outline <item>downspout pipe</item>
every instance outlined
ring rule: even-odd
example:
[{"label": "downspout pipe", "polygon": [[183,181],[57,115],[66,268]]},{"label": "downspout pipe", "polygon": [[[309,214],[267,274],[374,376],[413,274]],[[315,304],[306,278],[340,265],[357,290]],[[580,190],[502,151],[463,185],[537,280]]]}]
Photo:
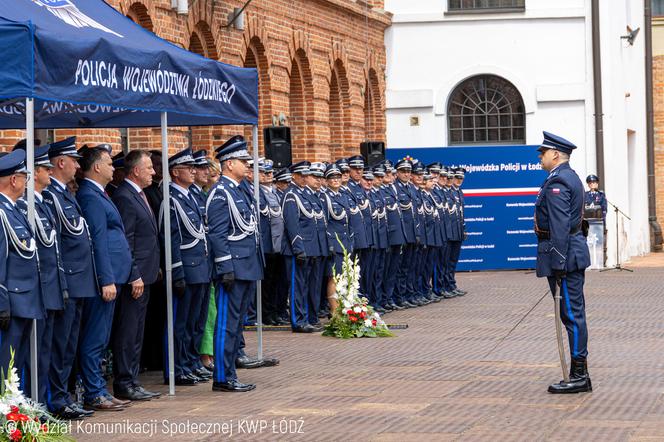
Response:
[{"label": "downspout pipe", "polygon": [[592,40],[593,74],[594,104],[595,137],[596,157],[596,173],[599,179],[600,189],[604,190],[604,150],[603,109],[602,86],[602,71],[601,60],[600,37],[599,0],[592,0],[591,22]]},{"label": "downspout pipe", "polygon": [[658,222],[656,208],[655,165],[655,145],[654,136],[653,71],[652,27],[652,15],[651,2],[648,0],[644,0],[644,7],[645,49],[645,69],[646,111],[647,152],[648,194],[648,207],[649,219],[651,252],[661,252],[663,240],[661,227]]}]

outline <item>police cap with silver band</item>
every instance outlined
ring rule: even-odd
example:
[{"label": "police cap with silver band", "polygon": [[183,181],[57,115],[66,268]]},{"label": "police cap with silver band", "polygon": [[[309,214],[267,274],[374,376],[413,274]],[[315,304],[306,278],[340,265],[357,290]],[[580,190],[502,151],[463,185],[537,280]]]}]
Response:
[{"label": "police cap with silver band", "polygon": [[321,162],[315,162],[310,164],[310,174],[316,177],[324,177],[325,175],[326,165]]},{"label": "police cap with silver band", "polygon": [[406,159],[402,159],[397,162],[395,167],[397,171],[398,170],[411,171],[413,166],[413,165],[410,160]]},{"label": "police cap with silver band", "polygon": [[[23,139],[21,140],[15,144],[12,150],[20,149],[27,150],[27,139]],[[41,140],[39,139],[34,139],[34,146],[36,147],[41,145]]]},{"label": "police cap with silver band", "polygon": [[339,159],[338,159],[335,164],[337,165],[342,173],[347,172],[350,170],[350,167],[348,163],[347,159],[343,158]]},{"label": "police cap with silver band", "polygon": [[297,173],[303,175],[309,175],[310,173],[310,169],[311,163],[307,161],[301,161],[290,166],[289,170],[293,174]]},{"label": "police cap with silver band", "polygon": [[440,173],[442,168],[442,164],[439,162],[435,162],[430,164],[427,166],[428,171],[433,174],[438,174]]},{"label": "police cap with silver band", "polygon": [[325,172],[325,178],[329,179],[332,178],[336,178],[341,177],[342,173],[340,168],[339,167],[336,163],[331,163],[333,164],[328,165]]},{"label": "police cap with silver band", "polygon": [[207,158],[207,154],[208,154],[206,150],[200,150],[193,152],[192,157],[194,158],[195,162],[195,167],[209,167],[209,164]]},{"label": "police cap with silver band", "polygon": [[76,149],[76,137],[74,136],[63,140],[52,143],[49,146],[49,157],[52,158],[59,156],[69,156],[75,158],[83,158],[78,153]]},{"label": "police cap with silver band", "polygon": [[376,177],[384,177],[386,173],[385,166],[382,164],[378,164],[373,167],[373,175]]},{"label": "police cap with silver band", "polygon": [[196,163],[193,157],[191,148],[187,148],[170,157],[168,161],[168,165],[169,169],[178,166],[192,166]]},{"label": "police cap with silver band", "polygon": [[[35,143],[34,154],[34,166],[36,167],[40,166],[50,168],[55,167],[51,163],[48,155],[49,149],[49,145],[45,145],[40,147],[37,146],[37,143]],[[14,146],[13,150],[27,150],[27,144],[24,139]]]},{"label": "police cap with silver band", "polygon": [[274,171],[273,166],[274,164],[272,160],[268,159],[259,159],[259,172],[264,173],[273,173]]},{"label": "police cap with silver band", "polygon": [[[121,152],[112,157],[112,164],[115,169],[124,169],[124,160],[125,156],[123,152]],[[97,148],[99,147],[94,147]],[[102,149],[105,150],[107,149]]]},{"label": "police cap with silver band", "polygon": [[366,180],[374,180],[375,178],[371,167],[365,167],[362,174],[362,178]]},{"label": "police cap with silver band", "polygon": [[19,173],[27,173],[25,161],[26,157],[26,151],[21,149],[17,149],[0,157],[0,177],[4,177]]},{"label": "police cap with silver band", "polygon": [[292,179],[292,175],[289,169],[287,168],[282,168],[282,169],[276,172],[274,176],[274,180],[280,182],[290,182]]},{"label": "police cap with silver band", "polygon": [[459,168],[454,169],[454,177],[457,178],[464,178],[466,170],[462,167],[457,167]]},{"label": "police cap with silver band", "polygon": [[567,154],[571,154],[576,147],[573,143],[559,136],[553,134],[543,130],[543,136],[544,138],[540,146],[537,150],[543,152],[549,149],[553,149]]},{"label": "police cap with silver band", "polygon": [[420,161],[418,161],[412,165],[412,173],[416,175],[424,175],[426,170],[423,163]]},{"label": "police cap with silver band", "polygon": [[598,176],[594,174],[591,174],[587,176],[586,181],[588,183],[595,182],[599,182],[599,180]]},{"label": "police cap with silver band", "polygon": [[356,156],[349,157],[347,160],[350,168],[363,169],[364,169],[365,165],[365,163],[364,158],[360,155],[354,155]]},{"label": "police cap with silver band", "polygon": [[215,149],[217,159],[221,162],[234,159],[243,160],[250,160],[252,159],[247,150],[247,144],[243,136],[238,135],[231,138],[219,147]]}]

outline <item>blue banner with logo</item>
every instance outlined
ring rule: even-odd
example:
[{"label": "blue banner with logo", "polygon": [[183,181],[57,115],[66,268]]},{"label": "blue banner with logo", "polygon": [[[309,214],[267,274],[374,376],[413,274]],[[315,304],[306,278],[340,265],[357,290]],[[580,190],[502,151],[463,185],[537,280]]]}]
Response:
[{"label": "blue banner with logo", "polygon": [[386,157],[393,161],[409,156],[428,164],[439,161],[448,166],[465,168],[467,172],[462,187],[465,199],[465,215],[467,238],[463,243],[458,269],[462,271],[514,269],[530,269],[535,267],[537,247],[537,239],[533,230],[535,202],[539,188],[547,176],[540,165],[536,146],[489,146],[485,147],[449,147],[406,149],[386,149]]},{"label": "blue banner with logo", "polygon": [[155,126],[160,124],[160,112],[174,113],[168,124],[206,125],[213,124],[256,124],[258,113],[258,76],[256,70],[232,66],[194,54],[168,42],[145,30],[101,0],[0,0],[0,34],[3,42],[0,53],[0,128],[24,127],[24,111],[20,99],[26,97],[36,98],[36,127],[116,127]]}]

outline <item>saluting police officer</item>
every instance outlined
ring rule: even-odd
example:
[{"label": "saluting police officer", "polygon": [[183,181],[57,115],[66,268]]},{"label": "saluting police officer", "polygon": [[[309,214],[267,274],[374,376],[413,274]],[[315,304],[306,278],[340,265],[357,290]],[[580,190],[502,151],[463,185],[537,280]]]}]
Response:
[{"label": "saluting police officer", "polygon": [[216,156],[221,164],[222,176],[208,197],[207,213],[211,251],[214,264],[213,274],[216,288],[217,319],[214,332],[215,352],[213,391],[246,392],[254,389],[256,384],[246,384],[239,381],[236,372],[236,361],[240,355],[243,322],[250,300],[256,296],[256,281],[263,279],[264,266],[262,246],[259,234],[259,214],[251,194],[244,189],[242,183],[249,169],[248,162],[251,158],[247,151],[247,144],[243,137],[237,136],[230,139],[216,150]]},{"label": "saluting police officer", "polygon": [[19,149],[0,157],[0,250],[5,255],[0,264],[0,366],[4,373],[9,373],[8,368],[13,351],[14,366],[20,374],[28,366],[30,351],[30,336],[33,319],[42,320],[46,317],[40,284],[39,263],[36,243],[28,220],[16,203],[25,192],[28,175],[25,162],[26,154],[24,150]]},{"label": "saluting police officer", "polygon": [[[210,380],[211,373],[200,365],[200,359],[193,341],[194,330],[210,279],[210,274],[206,230],[199,204],[189,190],[194,181],[195,165],[191,149],[187,148],[169,158],[169,171],[171,176],[170,191],[171,244],[172,262],[174,329],[175,377],[174,381],[176,385],[192,385]],[[164,384],[168,383],[168,367],[164,366]],[[191,357],[192,352],[196,352],[196,358]],[[161,209],[160,216],[166,216]]]},{"label": "saluting police officer", "polygon": [[88,227],[76,198],[69,190],[68,184],[73,181],[79,166],[77,159],[81,158],[76,149],[76,136],[50,144],[49,158],[54,167],[51,170],[51,183],[42,193],[44,200],[54,215],[58,232],[60,236],[60,248],[62,263],[69,293],[69,299],[64,300],[64,313],[54,324],[51,362],[49,372],[50,394],[48,402],[49,409],[57,416],[63,419],[79,419],[93,414],[93,410],[85,410],[72,400],[68,391],[68,382],[78,347],[83,303],[86,299],[100,296],[93,256],[92,245]]},{"label": "saluting police officer", "polygon": [[583,233],[583,210],[584,192],[583,185],[577,174],[569,165],[569,158],[576,146],[564,138],[544,131],[544,140],[539,148],[542,167],[549,173],[538,194],[535,213],[535,231],[538,237],[538,249],[536,273],[538,277],[547,277],[551,291],[555,295],[557,288],[561,291],[560,305],[561,319],[567,330],[571,357],[570,382],[563,381],[550,385],[548,389],[549,393],[573,393],[593,391],[587,368],[587,343],[588,339],[583,288],[586,268],[590,265],[590,258],[586,240]]}]

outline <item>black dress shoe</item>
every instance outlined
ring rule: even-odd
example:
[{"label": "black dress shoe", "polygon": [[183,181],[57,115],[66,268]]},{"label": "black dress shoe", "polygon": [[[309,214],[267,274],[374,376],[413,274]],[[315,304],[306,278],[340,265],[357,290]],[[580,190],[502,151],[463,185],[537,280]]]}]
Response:
[{"label": "black dress shoe", "polygon": [[324,327],[323,326],[320,322],[318,322],[314,324],[309,324],[314,328],[314,332],[319,332],[323,331]]},{"label": "black dress shoe", "polygon": [[235,360],[235,364],[236,368],[249,369],[259,368],[263,366],[263,362],[260,360],[251,358],[246,355],[239,357]]},{"label": "black dress shoe", "polygon": [[404,307],[400,305],[395,303],[391,303],[389,306],[393,311],[397,311],[404,310],[405,307]]},{"label": "black dress shoe", "polygon": [[125,389],[114,389],[114,397],[121,399],[126,399],[132,401],[147,401],[152,400],[153,396],[145,394],[139,391],[135,387],[131,386]]},{"label": "black dress shoe", "polygon": [[245,392],[250,391],[256,388],[255,384],[244,384],[236,380],[231,380],[226,382],[214,382],[212,388],[213,391],[238,392]]},{"label": "black dress shoe", "polygon": [[64,420],[82,420],[83,418],[89,416],[69,406],[66,406],[54,412],[54,415],[58,418]]},{"label": "black dress shoe", "polygon": [[75,402],[71,404],[68,407],[80,413],[85,417],[89,417],[95,414],[94,410],[87,410],[83,408],[81,404]]},{"label": "black dress shoe", "polygon": [[262,360],[264,368],[265,367],[269,367],[279,365],[280,360],[276,358],[264,357]]},{"label": "black dress shoe", "polygon": [[443,294],[443,298],[448,299],[456,297],[457,295],[452,292],[444,291]]},{"label": "black dress shoe", "polygon": [[387,312],[387,310],[386,310],[380,306],[376,306],[378,307],[374,308],[375,311],[381,314],[383,314]]},{"label": "black dress shoe", "polygon": [[467,292],[457,289],[455,289],[451,292],[453,293],[457,296],[464,296]]},{"label": "black dress shoe", "polygon": [[290,320],[280,317],[279,317],[277,321],[277,325],[290,325]]},{"label": "black dress shoe", "polygon": [[193,373],[190,373],[185,376],[187,376],[194,379],[195,380],[199,383],[204,383],[208,382],[211,378],[204,377],[200,377]]},{"label": "black dress shoe", "polygon": [[204,365],[205,368],[212,373],[214,372],[214,364],[215,363],[211,362],[207,365]]},{"label": "black dress shoe", "polygon": [[193,374],[198,377],[202,379],[208,379],[212,378],[212,372],[208,371],[206,368],[202,367],[195,370],[194,370]]},{"label": "black dress shoe", "polygon": [[563,380],[558,383],[553,384],[548,387],[548,392],[554,394],[571,394],[583,392],[592,392],[592,384],[587,369],[587,364],[586,360],[576,360],[572,359],[570,370],[570,379],[568,383]]},{"label": "black dress shoe", "polygon": [[293,327],[292,332],[295,333],[312,333],[316,331],[316,329],[312,326],[310,324],[306,324],[306,325],[298,327]]},{"label": "black dress shoe", "polygon": [[381,306],[386,313],[391,311],[393,310],[390,303]]},{"label": "black dress shoe", "polygon": [[161,393],[148,391],[143,386],[139,385],[138,386],[134,386],[134,389],[144,394],[144,395],[148,395],[155,399],[159,398],[161,395]]}]

